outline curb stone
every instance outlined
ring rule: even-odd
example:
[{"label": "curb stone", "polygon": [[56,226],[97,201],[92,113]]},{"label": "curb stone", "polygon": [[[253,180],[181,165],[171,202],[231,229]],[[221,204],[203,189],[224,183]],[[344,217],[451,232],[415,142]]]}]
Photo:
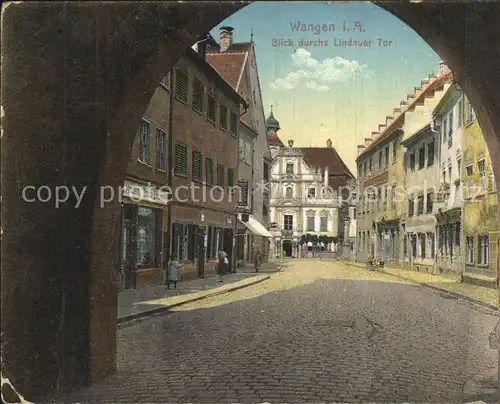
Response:
[{"label": "curb stone", "polygon": [[168,312],[172,308],[180,306],[202,300],[207,298],[212,297],[241,289],[261,283],[270,279],[270,276],[266,276],[262,278],[240,285],[238,285],[222,290],[217,290],[217,288],[212,292],[199,296],[187,299],[183,301],[166,305],[152,309],[137,313],[132,314],[118,318],[117,321],[118,325],[124,325],[131,321],[149,316]]},{"label": "curb stone", "polygon": [[[424,282],[420,282],[415,280],[387,272],[383,269],[378,271],[384,274],[408,281],[416,284],[448,294],[457,298],[463,299],[475,304],[482,306],[497,312],[500,311],[498,307],[470,297],[465,295],[429,284]],[[342,263],[359,268],[364,269],[363,266],[350,263],[345,261]]]}]

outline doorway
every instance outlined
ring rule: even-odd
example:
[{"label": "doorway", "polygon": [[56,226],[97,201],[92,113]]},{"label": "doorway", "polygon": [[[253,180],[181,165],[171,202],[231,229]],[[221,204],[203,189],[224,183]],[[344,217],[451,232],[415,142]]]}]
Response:
[{"label": "doorway", "polygon": [[292,244],[291,240],[284,240],[282,244],[282,247],[284,252],[284,256],[287,257],[291,257],[292,255]]}]

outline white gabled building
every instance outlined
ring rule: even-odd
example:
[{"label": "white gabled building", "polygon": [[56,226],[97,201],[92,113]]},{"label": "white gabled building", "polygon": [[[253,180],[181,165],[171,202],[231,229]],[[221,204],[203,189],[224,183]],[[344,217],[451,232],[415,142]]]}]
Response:
[{"label": "white gabled building", "polygon": [[[354,177],[328,140],[326,147],[294,148],[293,141],[289,141],[286,148],[277,135],[279,124],[272,112],[267,120],[268,134],[268,139],[273,157],[271,172],[270,229],[273,239],[271,250],[278,256],[298,256],[301,237],[305,235],[335,238],[337,245],[333,249],[340,253],[340,242],[345,238],[349,238],[349,227],[344,222],[344,218],[341,213],[341,207],[338,196],[340,188],[346,186]],[[347,208],[345,212],[346,217],[351,213]]]}]

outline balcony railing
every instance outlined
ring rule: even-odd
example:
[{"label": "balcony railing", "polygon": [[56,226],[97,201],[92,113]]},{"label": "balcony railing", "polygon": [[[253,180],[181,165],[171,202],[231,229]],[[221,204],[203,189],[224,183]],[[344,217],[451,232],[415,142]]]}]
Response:
[{"label": "balcony railing", "polygon": [[293,230],[287,230],[283,229],[281,232],[282,236],[285,237],[289,237],[293,236]]}]

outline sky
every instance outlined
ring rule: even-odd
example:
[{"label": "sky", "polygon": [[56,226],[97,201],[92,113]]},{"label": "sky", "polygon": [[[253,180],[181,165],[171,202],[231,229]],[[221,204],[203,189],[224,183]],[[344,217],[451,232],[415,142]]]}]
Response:
[{"label": "sky", "polygon": [[[265,113],[267,117],[273,104],[273,113],[280,123],[281,129],[278,134],[285,145],[289,139],[294,140],[294,145],[300,147],[326,146],[327,139],[331,139],[334,146],[350,169],[355,174],[356,146],[378,128],[400,103],[430,74],[438,74],[440,58],[422,38],[403,22],[384,10],[370,3],[364,2],[335,3],[331,2],[281,2],[254,2],[226,19],[211,31],[215,39],[219,39],[219,27],[227,25],[234,27],[233,38],[235,42],[250,41],[252,31],[255,47]],[[366,46],[358,47],[337,46],[341,41],[363,41]],[[302,23],[306,28],[312,24],[314,29],[302,30]]]}]

